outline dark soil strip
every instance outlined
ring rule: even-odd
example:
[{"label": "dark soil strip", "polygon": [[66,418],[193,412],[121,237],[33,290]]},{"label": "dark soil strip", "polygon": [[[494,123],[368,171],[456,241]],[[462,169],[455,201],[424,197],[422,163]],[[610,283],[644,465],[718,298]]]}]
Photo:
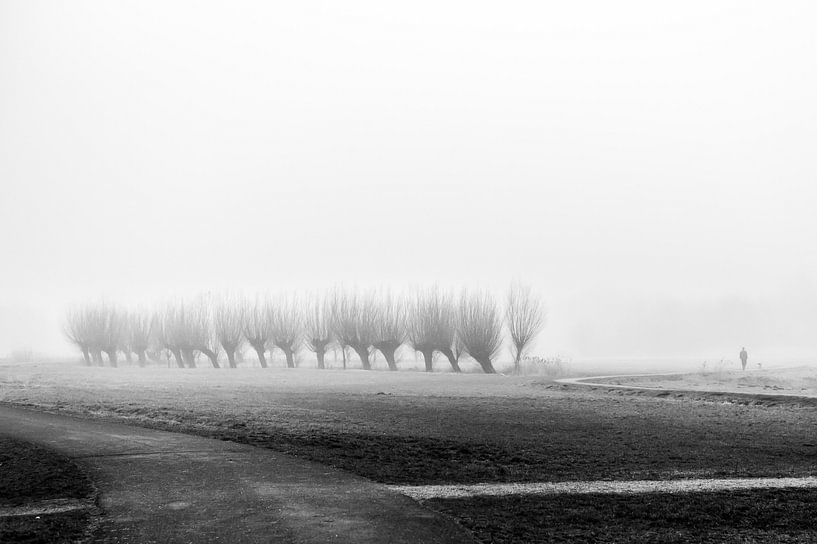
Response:
[{"label": "dark soil strip", "polygon": [[[47,499],[84,499],[94,496],[95,490],[90,480],[70,459],[48,449],[0,436],[0,507],[22,506]],[[28,543],[73,542],[81,538],[91,523],[92,511],[75,511],[56,514],[21,516],[0,518],[0,542]]]},{"label": "dark soil strip", "polygon": [[776,452],[760,451],[758,457],[748,456],[745,450],[722,448],[729,451],[705,451],[703,446],[688,446],[683,435],[677,442],[667,441],[651,449],[647,443],[639,443],[629,451],[619,453],[620,447],[611,440],[606,446],[588,441],[538,445],[522,444],[516,449],[496,444],[405,436],[341,433],[333,434],[320,432],[300,433],[269,429],[264,433],[196,432],[218,438],[272,449],[346,470],[382,483],[417,485],[589,480],[620,480],[698,477],[750,477],[809,476],[814,468],[814,448],[801,447],[809,450],[810,457],[794,458],[796,454],[790,451],[780,458]]},{"label": "dark soil strip", "polygon": [[18,506],[37,501],[51,499],[82,499],[91,496],[94,489],[89,479],[69,458],[44,448],[4,437],[0,437],[0,506]]},{"label": "dark soil strip", "polygon": [[81,540],[92,520],[92,514],[86,510],[66,513],[36,516],[23,516],[7,518],[0,518],[0,542],[4,543],[36,544],[57,543],[72,543]]},{"label": "dark soil strip", "polygon": [[474,533],[481,542],[518,544],[540,542],[603,543],[721,543],[725,542],[804,543],[817,541],[814,518],[817,513],[817,490],[785,489],[679,494],[473,497],[466,499],[435,499],[425,502],[428,506],[452,516]]}]

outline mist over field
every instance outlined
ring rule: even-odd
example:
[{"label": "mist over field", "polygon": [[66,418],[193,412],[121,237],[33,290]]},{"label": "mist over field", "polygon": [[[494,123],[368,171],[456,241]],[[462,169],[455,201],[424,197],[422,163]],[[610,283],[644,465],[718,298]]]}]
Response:
[{"label": "mist over field", "polygon": [[205,292],[311,291],[341,285],[400,289],[414,286],[485,287],[499,295],[513,279],[531,285],[547,302],[547,325],[531,352],[583,358],[626,357],[736,358],[741,347],[767,362],[813,356],[817,350],[817,160],[816,6],[803,0],[778,8],[766,2],[688,2],[670,11],[648,2],[497,5],[479,2],[414,2],[401,8],[360,0],[339,4],[300,2],[291,4],[194,2],[10,1],[0,4],[0,256],[0,355],[27,348],[43,354],[78,356],[61,334],[66,307],[103,298],[132,306]]}]

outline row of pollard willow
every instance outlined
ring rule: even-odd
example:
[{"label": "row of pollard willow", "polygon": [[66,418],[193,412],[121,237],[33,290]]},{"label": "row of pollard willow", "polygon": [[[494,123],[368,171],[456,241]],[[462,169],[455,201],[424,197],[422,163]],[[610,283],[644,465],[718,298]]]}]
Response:
[{"label": "row of pollard willow", "polygon": [[370,370],[373,353],[381,352],[390,370],[398,370],[396,355],[401,346],[407,345],[423,355],[426,371],[432,371],[435,352],[444,355],[454,372],[460,372],[459,360],[462,354],[467,354],[478,363],[485,373],[495,373],[493,362],[502,345],[505,330],[509,334],[517,372],[521,357],[544,325],[544,311],[540,300],[532,295],[530,288],[515,284],[508,289],[503,311],[488,291],[463,291],[458,295],[435,288],[416,291],[408,295],[396,296],[380,291],[360,292],[339,290],[304,298],[288,297],[245,299],[233,297],[216,298],[203,296],[191,301],[179,301],[166,304],[158,311],[125,311],[115,305],[102,303],[75,308],[66,314],[65,336],[81,350],[86,364],[104,365],[102,353],[106,353],[110,366],[118,366],[118,353],[123,353],[129,362],[136,355],[140,366],[145,366],[149,354],[164,350],[172,354],[179,368],[195,367],[197,354],[207,357],[213,367],[220,368],[220,356],[223,352],[230,368],[237,368],[237,355],[245,344],[255,352],[261,367],[268,367],[267,352],[277,348],[285,355],[287,367],[295,367],[296,354],[304,346],[316,354],[318,368],[325,369],[325,355],[334,345],[342,349],[345,369],[347,347],[357,354],[363,369]]}]

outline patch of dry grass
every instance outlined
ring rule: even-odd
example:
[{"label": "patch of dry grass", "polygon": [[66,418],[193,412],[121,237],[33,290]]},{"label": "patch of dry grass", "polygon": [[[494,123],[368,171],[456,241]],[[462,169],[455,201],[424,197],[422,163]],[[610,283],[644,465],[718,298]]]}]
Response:
[{"label": "patch of dry grass", "polygon": [[615,495],[596,495],[475,497],[464,499],[436,499],[425,502],[428,506],[453,516],[482,542],[523,544],[541,542],[598,543],[813,543],[817,537],[813,524],[814,513],[817,509],[817,491],[784,489],[706,493]]}]

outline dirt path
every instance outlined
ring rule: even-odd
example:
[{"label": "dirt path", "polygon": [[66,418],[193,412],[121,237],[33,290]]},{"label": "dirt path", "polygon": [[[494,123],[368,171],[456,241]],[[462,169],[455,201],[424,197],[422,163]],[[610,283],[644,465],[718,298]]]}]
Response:
[{"label": "dirt path", "polygon": [[681,372],[668,372],[666,373],[647,373],[616,375],[604,375],[584,377],[564,378],[560,378],[553,380],[557,383],[569,385],[576,385],[592,387],[604,387],[616,389],[651,390],[664,390],[666,388],[643,386],[616,384],[603,382],[599,381],[620,378],[650,377],[671,376],[678,376]]},{"label": "dirt path", "polygon": [[458,526],[383,485],[268,450],[205,438],[0,406],[0,434],[50,447],[70,457],[91,476],[100,491],[100,506],[104,512],[98,542],[134,543],[213,542],[249,542],[464,543],[473,541]]},{"label": "dirt path", "polygon": [[[652,396],[688,396],[697,400],[707,400],[721,402],[736,402],[746,404],[760,404],[773,405],[784,404],[805,407],[817,407],[817,395],[804,390],[793,391],[778,387],[771,390],[746,390],[738,390],[734,387],[730,388],[718,383],[708,384],[704,387],[694,384],[686,383],[682,380],[659,380],[663,377],[672,377],[679,378],[687,375],[682,372],[671,372],[667,373],[647,373],[564,378],[553,380],[557,383],[568,386],[599,388],[610,390],[631,391]],[[625,380],[631,378],[642,378],[653,379],[651,385],[624,383],[614,383],[615,380]],[[760,374],[760,369],[750,369],[740,373],[743,376]]]},{"label": "dirt path", "polygon": [[578,481],[505,484],[447,485],[410,486],[394,486],[390,488],[418,500],[441,498],[447,499],[480,496],[577,494],[626,494],[659,492],[664,493],[681,493],[711,491],[727,491],[753,489],[788,488],[817,488],[817,477],[805,477],[801,478],[759,478],[713,479],[653,480],[629,481]]}]

